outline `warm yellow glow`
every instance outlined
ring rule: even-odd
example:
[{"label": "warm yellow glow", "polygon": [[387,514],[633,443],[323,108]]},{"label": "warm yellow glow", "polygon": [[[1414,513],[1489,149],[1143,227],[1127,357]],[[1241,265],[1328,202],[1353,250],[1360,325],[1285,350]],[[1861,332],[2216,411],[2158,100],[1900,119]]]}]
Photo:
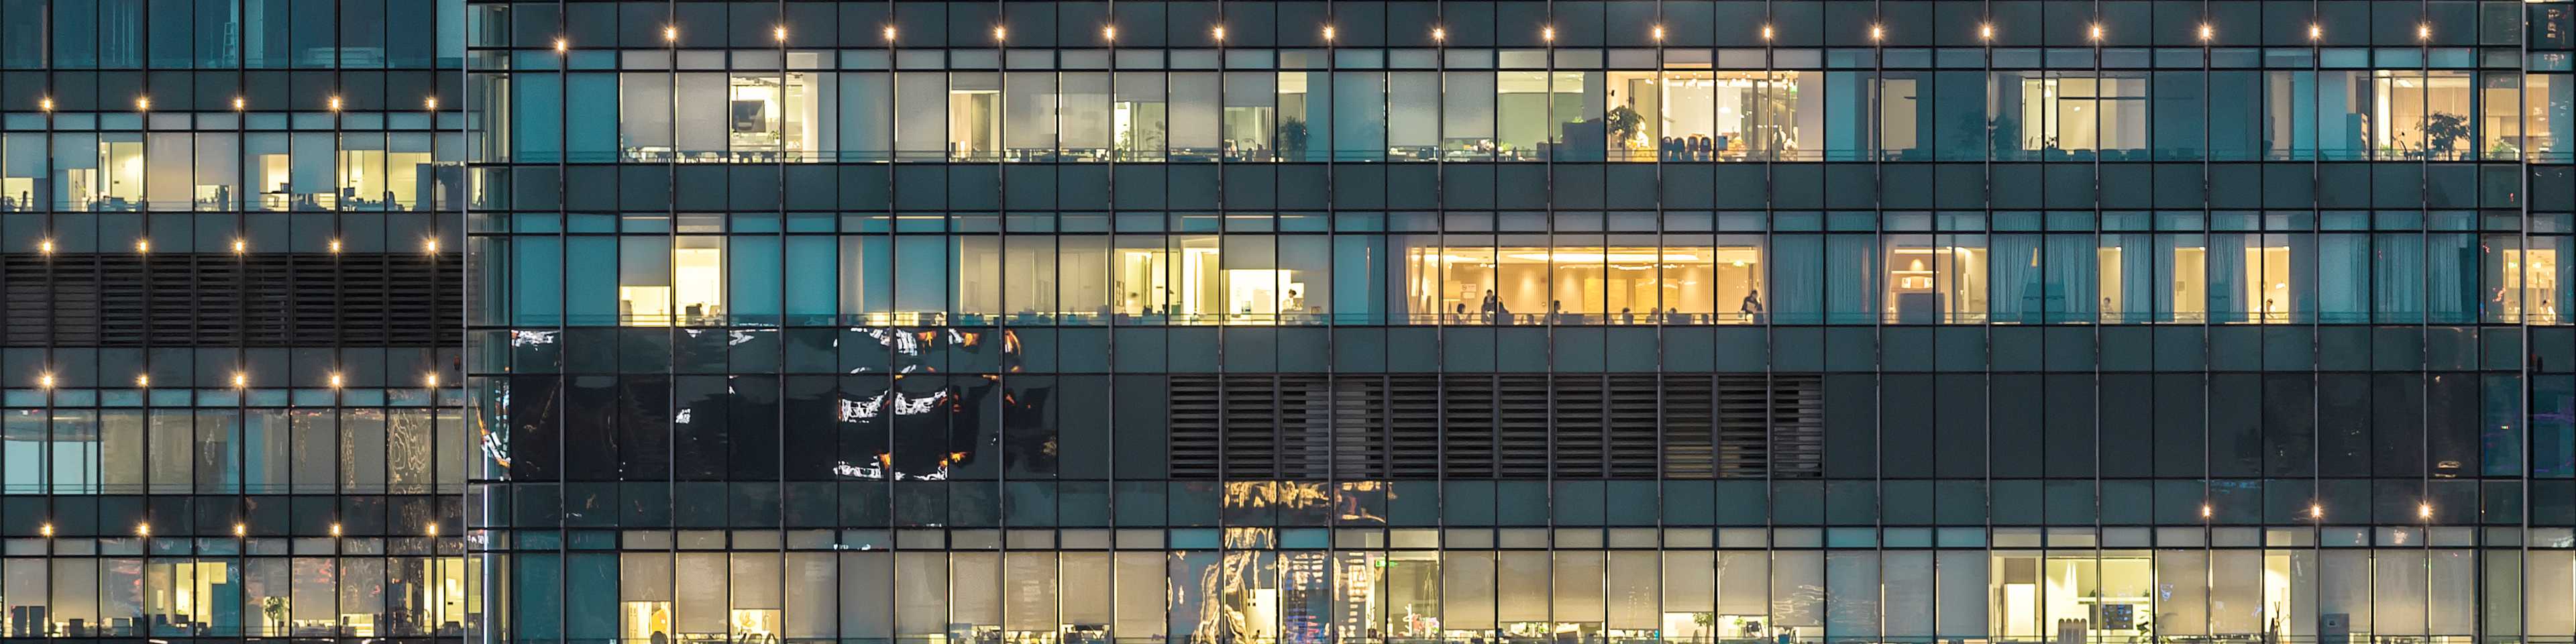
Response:
[{"label": "warm yellow glow", "polygon": [[149,387],[150,379],[148,374],[138,374],[135,378],[135,385],[138,387]]},{"label": "warm yellow glow", "polygon": [[675,25],[665,26],[663,32],[663,36],[666,41],[676,41],[678,35],[678,31]]},{"label": "warm yellow glow", "polygon": [[2312,519],[2321,519],[2323,511],[2321,504],[2312,504],[2310,508],[2310,515]]},{"label": "warm yellow glow", "polygon": [[235,238],[231,244],[231,250],[236,254],[246,253],[247,249],[247,243],[245,239],[241,238]]},{"label": "warm yellow glow", "polygon": [[2429,23],[2420,24],[2417,31],[2419,40],[2429,40],[2432,35],[2431,27]]},{"label": "warm yellow glow", "polygon": [[992,30],[992,34],[993,38],[997,43],[1005,40],[1007,36],[1007,30],[1005,27],[996,25]]},{"label": "warm yellow glow", "polygon": [[343,105],[343,101],[340,96],[334,95],[328,98],[328,109],[335,112],[340,111]]},{"label": "warm yellow glow", "polygon": [[425,253],[436,254],[439,250],[439,240],[434,237],[424,239],[423,244],[423,249]]},{"label": "warm yellow glow", "polygon": [[1665,31],[1663,26],[1659,25],[1654,25],[1651,30],[1652,39],[1659,41],[1663,40],[1665,36]]},{"label": "warm yellow glow", "polygon": [[54,110],[54,101],[49,97],[42,97],[40,100],[40,109],[49,112]]},{"label": "warm yellow glow", "polygon": [[1761,38],[1767,41],[1773,39],[1774,33],[1773,27],[1767,24],[1761,27]]},{"label": "warm yellow glow", "polygon": [[246,524],[240,523],[236,523],[232,529],[233,536],[238,537],[246,536],[247,529]]},{"label": "warm yellow glow", "polygon": [[1222,42],[1225,37],[1225,28],[1220,25],[1211,27],[1211,36],[1213,40]]},{"label": "warm yellow glow", "polygon": [[1870,38],[1874,41],[1880,41],[1884,39],[1884,27],[1881,25],[1872,24],[1869,29]]},{"label": "warm yellow glow", "polygon": [[2204,23],[2198,27],[2198,33],[2199,39],[2206,42],[2214,39],[2214,26]]},{"label": "warm yellow glow", "polygon": [[337,239],[332,239],[328,241],[327,246],[328,252],[336,254],[342,251],[342,242]]},{"label": "warm yellow glow", "polygon": [[137,97],[135,100],[135,107],[137,111],[149,111],[151,103],[149,97]]},{"label": "warm yellow glow", "polygon": [[773,35],[774,39],[780,42],[786,41],[787,37],[787,29],[784,25],[773,28]]},{"label": "warm yellow glow", "polygon": [[44,372],[39,374],[38,383],[39,387],[45,389],[50,389],[54,387],[56,380],[54,375],[49,372]]},{"label": "warm yellow glow", "polygon": [[2204,504],[2201,508],[2201,517],[2205,519],[2211,518],[2213,513],[2212,508],[2209,504]]},{"label": "warm yellow glow", "polygon": [[424,526],[424,532],[427,536],[434,537],[438,535],[439,531],[438,523],[431,523]]},{"label": "warm yellow glow", "polygon": [[2433,507],[2428,503],[2419,505],[2419,518],[2429,519],[2433,517]]},{"label": "warm yellow glow", "polygon": [[246,109],[246,98],[237,96],[232,101],[232,106],[235,111],[240,111]]},{"label": "warm yellow glow", "polygon": [[55,531],[54,527],[49,521],[40,525],[40,536],[49,538],[54,536]]},{"label": "warm yellow glow", "polygon": [[343,533],[342,527],[340,523],[335,522],[329,525],[329,534],[333,537],[340,537]]},{"label": "warm yellow glow", "polygon": [[436,372],[432,372],[424,375],[424,386],[428,388],[435,388],[439,386],[440,378]]},{"label": "warm yellow glow", "polygon": [[2322,35],[2322,28],[2321,24],[2312,24],[2309,27],[2308,33],[2309,37],[2312,41],[2321,39]]},{"label": "warm yellow glow", "polygon": [[328,385],[332,388],[339,388],[343,386],[344,382],[344,376],[339,373],[335,372],[328,375]]},{"label": "warm yellow glow", "polygon": [[143,537],[150,537],[151,531],[148,521],[145,523],[138,523],[135,529],[136,536]]},{"label": "warm yellow glow", "polygon": [[2097,23],[2089,26],[2088,31],[2090,40],[2098,41],[2102,40],[2104,36],[2104,27]]},{"label": "warm yellow glow", "polygon": [[138,254],[148,254],[150,251],[150,243],[149,239],[138,239],[133,246]]},{"label": "warm yellow glow", "polygon": [[1433,40],[1437,41],[1445,41],[1446,35],[1445,27],[1435,27],[1431,33]]},{"label": "warm yellow glow", "polygon": [[55,247],[53,242],[50,238],[40,239],[38,246],[40,253],[49,255],[53,253]]},{"label": "warm yellow glow", "polygon": [[246,387],[247,383],[247,376],[246,372],[236,371],[231,378],[231,383],[233,387],[238,388]]},{"label": "warm yellow glow", "polygon": [[1101,33],[1104,41],[1115,41],[1117,33],[1115,26],[1104,26]]},{"label": "warm yellow glow", "polygon": [[1990,23],[1980,24],[1979,31],[1979,35],[1982,40],[1992,40],[1994,36],[1994,26]]},{"label": "warm yellow glow", "polygon": [[554,42],[554,50],[559,53],[568,52],[568,39],[559,37]]},{"label": "warm yellow glow", "polygon": [[1329,25],[1323,27],[1321,30],[1321,35],[1324,40],[1329,41],[1333,40],[1335,37],[1335,28]]},{"label": "warm yellow glow", "polygon": [[884,40],[891,42],[895,40],[897,35],[897,29],[893,26],[889,25],[882,28],[881,34]]},{"label": "warm yellow glow", "polygon": [[438,107],[439,103],[437,98],[434,96],[429,97],[425,97],[423,103],[425,109],[435,111]]},{"label": "warm yellow glow", "polygon": [[1542,27],[1542,40],[1545,41],[1552,42],[1556,36],[1552,26]]},{"label": "warm yellow glow", "polygon": [[1606,262],[1696,262],[1700,260],[1698,255],[1686,253],[1618,252],[1539,252],[1535,253],[1510,253],[1502,256],[1513,259],[1564,264],[1594,264]]}]

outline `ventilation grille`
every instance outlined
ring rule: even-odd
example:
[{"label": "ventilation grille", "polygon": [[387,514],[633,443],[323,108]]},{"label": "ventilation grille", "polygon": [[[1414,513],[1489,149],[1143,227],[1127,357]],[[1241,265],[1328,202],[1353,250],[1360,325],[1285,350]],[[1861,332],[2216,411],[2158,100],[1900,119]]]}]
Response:
[{"label": "ventilation grille", "polygon": [[1637,376],[1613,376],[1607,379],[1607,405],[1605,416],[1609,449],[1606,477],[1626,479],[1650,479],[1658,476],[1657,456],[1660,452],[1657,427],[1660,405],[1656,377],[1649,375]]},{"label": "ventilation grille", "polygon": [[[1343,478],[1384,479],[1391,476],[1389,469],[1391,435],[1387,399],[1387,382],[1380,378],[1359,377],[1338,379],[1332,382],[1330,398],[1331,470]],[[1431,444],[1419,446],[1424,455],[1435,457],[1429,462],[1436,466],[1436,433]]]},{"label": "ventilation grille", "polygon": [[1493,479],[1498,472],[1495,459],[1496,416],[1494,406],[1495,383],[1492,376],[1448,376],[1441,381],[1441,454],[1445,476],[1449,478]]},{"label": "ventilation grille", "polygon": [[1713,377],[1704,375],[1674,375],[1665,377],[1662,382],[1661,422],[1663,467],[1661,476],[1677,479],[1708,479],[1715,474]]},{"label": "ventilation grille", "polygon": [[[1536,414],[1529,414],[1529,406],[1507,412],[1507,418],[1518,419],[1525,415],[1537,419],[1554,418],[1554,475],[1561,478],[1600,478],[1604,476],[1607,449],[1604,416],[1606,397],[1600,376],[1559,376],[1554,379],[1554,410],[1538,409]],[[1544,459],[1551,455],[1546,446],[1523,453],[1521,445],[1513,444],[1506,447],[1510,451],[1507,456]],[[1507,405],[1514,397],[1506,397]],[[1542,395],[1541,400],[1552,398]]]},{"label": "ventilation grille", "polygon": [[1218,380],[1206,378],[1176,378],[1168,379],[1170,436],[1169,453],[1172,477],[1179,479],[1216,479],[1221,474],[1220,445],[1220,388]]},{"label": "ventilation grille", "polygon": [[1279,376],[1276,388],[1278,399],[1274,418],[1278,434],[1275,448],[1280,478],[1295,480],[1320,480],[1332,477],[1332,398],[1328,379],[1322,375]]},{"label": "ventilation grille", "polygon": [[1442,449],[1441,387],[1438,378],[1429,376],[1398,376],[1387,379],[1390,477],[1401,479],[1429,479],[1439,477],[1443,456]]},{"label": "ventilation grille", "polygon": [[1248,480],[1492,479],[1805,478],[1821,476],[1824,444],[1822,380],[1814,374],[1743,375],[1371,376],[1257,375],[1169,379],[1170,455],[1174,478]]},{"label": "ventilation grille", "polygon": [[0,257],[0,281],[6,284],[5,342],[10,346],[200,346],[303,347],[341,345],[382,346],[453,346],[462,322],[462,263],[456,256],[376,255],[257,255],[199,254],[107,255],[66,253],[47,256],[16,254]]}]

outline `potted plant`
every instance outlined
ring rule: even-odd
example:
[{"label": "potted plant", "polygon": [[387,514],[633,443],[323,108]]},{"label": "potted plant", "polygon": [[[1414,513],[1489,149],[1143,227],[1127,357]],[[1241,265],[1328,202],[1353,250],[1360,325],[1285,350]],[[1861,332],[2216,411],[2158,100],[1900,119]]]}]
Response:
[{"label": "potted plant", "polygon": [[1277,145],[1278,159],[1285,161],[1302,161],[1308,144],[1309,132],[1306,122],[1302,119],[1291,118],[1282,121],[1280,125]]},{"label": "potted plant", "polygon": [[1612,109],[1607,115],[1605,124],[1611,139],[1620,143],[1623,150],[1633,144],[1641,131],[1644,119],[1641,114],[1628,105],[1621,105]]},{"label": "potted plant", "polygon": [[2427,116],[2424,128],[2427,155],[2446,155],[2452,153],[2457,142],[2473,136],[2468,122],[2463,116],[2447,113],[2434,113]]}]

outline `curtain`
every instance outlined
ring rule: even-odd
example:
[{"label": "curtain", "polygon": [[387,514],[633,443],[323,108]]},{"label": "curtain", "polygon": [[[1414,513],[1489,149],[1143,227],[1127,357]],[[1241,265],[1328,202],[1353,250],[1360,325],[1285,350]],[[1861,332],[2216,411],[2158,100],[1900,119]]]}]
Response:
[{"label": "curtain", "polygon": [[2047,321],[2053,323],[2094,322],[2098,309],[2098,285],[2096,274],[2098,259],[2096,238],[2090,234],[2058,234],[2048,236],[2046,258],[2043,266],[2046,276],[2044,298],[2047,302]]},{"label": "curtain", "polygon": [[1876,320],[1877,280],[1879,274],[1877,244],[1873,235],[1830,235],[1824,266],[1828,272],[1828,323],[1845,324],[1869,324]]},{"label": "curtain", "polygon": [[1991,320],[1996,323],[2038,323],[2042,309],[2039,263],[2039,236],[2029,234],[2000,234],[1993,236],[1990,268],[1992,295],[1990,302]]},{"label": "curtain", "polygon": [[2319,320],[2328,323],[2364,322],[2368,320],[2370,310],[2372,264],[2368,236],[2361,234],[2325,234],[2318,237],[2317,297],[2319,304]]},{"label": "curtain", "polygon": [[[2437,324],[2475,322],[2482,292],[2479,286],[2480,250],[2473,235],[2462,233],[2437,233],[2426,235],[2425,273],[2424,288],[2429,322]],[[2514,279],[2494,286],[2499,288],[2517,286]]]},{"label": "curtain", "polygon": [[2151,235],[2141,233],[2101,235],[2102,288],[2106,290],[2099,296],[2105,303],[2101,321],[2108,323],[2144,323],[2161,319],[2150,312],[2157,309],[2155,252]]},{"label": "curtain", "polygon": [[1765,302],[1775,319],[1784,323],[1816,323],[1822,319],[1825,276],[1824,272],[1822,238],[1815,235],[1779,235],[1774,238],[1774,249],[1777,254],[1771,281],[1775,288]]},{"label": "curtain", "polygon": [[2259,267],[2248,265],[2261,260],[2248,256],[2249,234],[2213,234],[2208,236],[2207,257],[2207,297],[2208,321],[2212,323],[2242,323],[2250,320],[2249,314],[2258,302],[2249,301],[2252,287],[2249,283],[2249,273],[2259,274]]},{"label": "curtain", "polygon": [[2375,259],[2371,266],[2376,284],[2373,301],[2375,310],[2374,321],[2386,323],[2421,323],[2424,319],[2425,287],[2428,276],[2425,272],[2424,256],[2425,237],[2415,232],[2377,235]]}]

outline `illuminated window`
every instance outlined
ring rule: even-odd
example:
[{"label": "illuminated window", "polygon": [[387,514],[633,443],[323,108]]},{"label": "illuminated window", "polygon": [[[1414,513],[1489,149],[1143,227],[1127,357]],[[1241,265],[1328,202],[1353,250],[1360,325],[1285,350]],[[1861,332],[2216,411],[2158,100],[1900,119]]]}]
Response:
[{"label": "illuminated window", "polygon": [[1971,323],[1982,320],[1986,309],[1986,259],[1982,237],[1975,235],[1888,235],[1885,239],[1889,255],[1885,260],[1887,297],[1885,321],[1912,324],[1949,323]]},{"label": "illuminated window", "polygon": [[619,319],[632,326],[658,326],[719,324],[723,322],[725,281],[723,237],[693,236],[676,238],[626,237],[620,247]]},{"label": "illuminated window", "polygon": [[783,73],[734,73],[729,79],[726,127],[729,148],[737,158],[752,160],[801,160],[809,158],[823,150],[819,91],[813,74],[798,72]]},{"label": "illuminated window", "polygon": [[2047,77],[2028,76],[2035,73],[2021,71],[2017,94],[2007,97],[2020,117],[2019,149],[2035,151],[2070,151],[2089,150],[2108,151],[2141,150],[2147,147],[2147,78],[2135,76],[2078,77],[2051,75]]},{"label": "illuminated window", "polygon": [[957,160],[992,161],[1000,158],[1002,132],[1000,78],[998,74],[975,72],[950,73],[950,85],[947,91],[947,148],[950,159]]}]

